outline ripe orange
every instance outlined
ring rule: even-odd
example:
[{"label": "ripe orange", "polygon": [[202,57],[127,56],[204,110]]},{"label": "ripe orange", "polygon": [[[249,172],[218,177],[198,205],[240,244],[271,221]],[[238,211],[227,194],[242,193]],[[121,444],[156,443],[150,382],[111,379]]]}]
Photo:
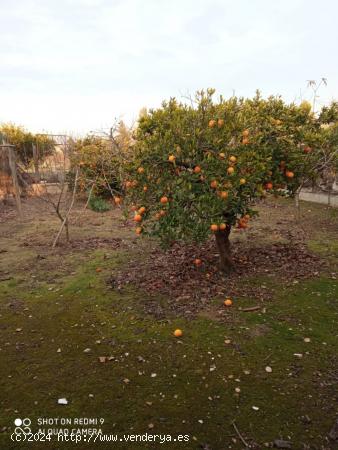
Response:
[{"label": "ripe orange", "polygon": [[170,155],[168,158],[169,162],[175,162],[175,156],[174,155]]},{"label": "ripe orange", "polygon": [[102,271],[102,268],[98,267],[97,269],[96,267],[96,272],[98,272],[98,273]]},{"label": "ripe orange", "polygon": [[120,205],[122,201],[122,199],[120,197],[116,196],[114,197],[114,201],[116,205]]},{"label": "ripe orange", "polygon": [[224,231],[225,230],[227,225],[225,223],[221,223],[219,226],[219,230]]},{"label": "ripe orange", "polygon": [[213,180],[210,184],[211,187],[213,188],[217,188],[217,184],[218,184],[216,180]]},{"label": "ripe orange", "polygon": [[223,152],[219,153],[219,157],[222,159],[224,159],[226,155],[224,154],[226,153],[221,153]]},{"label": "ripe orange", "polygon": [[233,163],[235,163],[237,160],[236,156],[233,155],[229,157],[229,161]]},{"label": "ripe orange", "polygon": [[202,260],[198,258],[197,257],[194,261],[194,265],[196,266],[200,266],[202,264]]},{"label": "ripe orange", "polygon": [[286,171],[285,175],[286,175],[287,178],[293,178],[294,177],[294,173],[291,171]]},{"label": "ripe orange", "polygon": [[140,214],[136,214],[134,217],[134,221],[137,222],[141,222],[142,220],[142,216]]},{"label": "ripe orange", "polygon": [[231,299],[229,298],[227,298],[226,300],[225,298],[224,305],[228,307],[232,306],[233,303]]},{"label": "ripe orange", "polygon": [[143,190],[145,193],[148,189],[149,188],[145,185],[143,188]]},{"label": "ripe orange", "polygon": [[248,227],[247,221],[246,219],[242,217],[238,222],[238,228],[244,229]]},{"label": "ripe orange", "polygon": [[195,174],[197,174],[201,172],[201,167],[199,166],[195,166],[194,171]]},{"label": "ripe orange", "polygon": [[213,119],[209,121],[208,126],[211,128],[215,127],[216,123],[216,120],[213,120]]},{"label": "ripe orange", "polygon": [[247,137],[243,137],[242,143],[244,144],[242,145],[246,145],[249,144],[249,139]]},{"label": "ripe orange", "polygon": [[273,184],[270,182],[269,182],[265,184],[265,188],[268,190],[271,190],[273,188]]},{"label": "ripe orange", "polygon": [[145,169],[143,167],[139,167],[137,170],[139,174],[140,174],[144,173]]},{"label": "ripe orange", "polygon": [[244,185],[246,183],[246,179],[245,178],[241,178],[239,182],[240,182],[241,185]]},{"label": "ripe orange", "polygon": [[226,199],[228,196],[228,192],[224,191],[222,191],[220,192],[220,196],[222,199]]},{"label": "ripe orange", "polygon": [[224,119],[218,119],[217,124],[219,128],[223,127],[224,125]]},{"label": "ripe orange", "polygon": [[231,174],[230,175],[234,173],[235,169],[232,167],[228,167],[227,172],[229,173],[227,174]]},{"label": "ripe orange", "polygon": [[135,230],[136,234],[139,235],[142,233],[142,228],[141,227],[137,227]]},{"label": "ripe orange", "polygon": [[168,197],[164,196],[162,197],[161,197],[160,201],[163,205],[164,204],[168,203]]},{"label": "ripe orange", "polygon": [[126,187],[127,188],[133,187],[132,186],[132,182],[130,181],[126,181],[125,185]]},{"label": "ripe orange", "polygon": [[245,130],[244,130],[242,134],[244,138],[245,137],[248,137],[249,135],[249,130],[247,129]]},{"label": "ripe orange", "polygon": [[305,146],[303,150],[305,154],[306,153],[307,154],[311,152],[312,150],[310,146]]},{"label": "ripe orange", "polygon": [[181,337],[183,334],[182,330],[178,329],[176,329],[173,334],[174,334],[175,337]]},{"label": "ripe orange", "polygon": [[210,227],[211,231],[216,232],[218,231],[218,225],[216,224],[212,224]]},{"label": "ripe orange", "polygon": [[141,215],[145,213],[146,212],[146,208],[145,207],[141,207],[138,211],[139,214]]}]

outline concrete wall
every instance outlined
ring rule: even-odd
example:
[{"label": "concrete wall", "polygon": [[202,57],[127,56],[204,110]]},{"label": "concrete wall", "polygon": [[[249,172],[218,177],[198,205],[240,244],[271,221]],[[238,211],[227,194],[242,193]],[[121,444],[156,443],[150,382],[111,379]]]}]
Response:
[{"label": "concrete wall", "polygon": [[338,207],[338,195],[336,194],[331,194],[330,199],[330,204],[329,201],[329,197],[327,193],[320,192],[314,193],[313,192],[301,191],[300,195],[300,199],[306,201],[323,204],[329,205],[333,207]]}]

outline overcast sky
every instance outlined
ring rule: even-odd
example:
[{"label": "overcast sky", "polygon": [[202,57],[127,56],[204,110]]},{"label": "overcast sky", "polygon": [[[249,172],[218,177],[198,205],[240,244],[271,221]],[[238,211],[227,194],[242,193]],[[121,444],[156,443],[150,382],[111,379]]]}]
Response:
[{"label": "overcast sky", "polygon": [[328,86],[320,89],[320,101],[325,102],[338,97],[337,26],[338,0],[60,0],[0,0],[0,122],[11,121],[25,126],[33,131],[84,133],[109,126],[117,116],[130,123],[142,106],[154,107],[170,96],[178,97],[201,88],[216,87],[218,94],[252,96],[258,87],[264,95],[281,94],[289,101],[312,97],[306,86],[307,79],[328,78]]}]

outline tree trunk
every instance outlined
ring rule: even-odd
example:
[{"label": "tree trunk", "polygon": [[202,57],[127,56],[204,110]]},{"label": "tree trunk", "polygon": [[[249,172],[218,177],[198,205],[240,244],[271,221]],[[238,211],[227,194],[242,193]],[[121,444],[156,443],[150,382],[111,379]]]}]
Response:
[{"label": "tree trunk", "polygon": [[231,231],[231,227],[227,226],[226,230],[222,231],[217,231],[215,234],[216,244],[219,252],[220,258],[220,269],[224,272],[228,273],[234,270],[234,265],[231,256],[231,246],[230,242],[229,237]]},{"label": "tree trunk", "polygon": [[298,191],[295,194],[295,200],[296,216],[297,220],[299,220],[301,215],[300,200],[300,190],[296,190]]},{"label": "tree trunk", "polygon": [[39,158],[38,149],[36,144],[32,144],[33,154],[34,171],[35,171],[34,175],[35,181],[36,183],[40,181],[39,166]]}]

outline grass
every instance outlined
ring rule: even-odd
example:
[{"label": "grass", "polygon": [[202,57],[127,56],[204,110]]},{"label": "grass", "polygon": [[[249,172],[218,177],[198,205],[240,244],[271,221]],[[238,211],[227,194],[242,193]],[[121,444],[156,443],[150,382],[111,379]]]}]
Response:
[{"label": "grass", "polygon": [[[49,427],[37,425],[39,418],[101,418],[105,421],[101,427],[104,434],[150,433],[154,434],[189,435],[189,442],[162,444],[167,449],[196,449],[207,443],[212,449],[243,449],[243,444],[232,424],[233,420],[243,438],[260,449],[270,445],[276,438],[291,440],[296,450],[304,447],[335,449],[325,439],[335,420],[338,374],[337,356],[338,340],[338,282],[328,274],[320,278],[283,286],[277,279],[245,280],[253,285],[257,282],[275,286],[275,295],[263,311],[243,312],[239,309],[250,304],[250,299],[236,299],[227,324],[204,316],[191,320],[173,317],[158,321],[144,311],[145,294],[130,287],[121,291],[110,288],[107,281],[112,271],[119,270],[132,255],[132,251],[103,249],[61,256],[67,272],[54,269],[43,260],[31,268],[16,266],[13,278],[0,283],[1,343],[0,385],[1,389],[0,449],[45,448],[57,449],[88,448],[112,449],[162,448],[162,445],[142,443],[94,444],[57,443],[56,436],[50,443],[18,444],[11,442],[10,436],[14,429],[13,421],[16,417],[31,418],[33,431]],[[323,233],[317,240],[313,237],[312,248],[322,250],[321,242],[327,242]],[[184,331],[183,339],[176,339],[171,335],[177,327]],[[58,405],[57,400],[64,397],[70,402],[66,406]],[[108,362],[99,363],[99,356],[113,357]],[[51,260],[54,265],[58,256],[52,255]],[[61,425],[52,425],[48,428],[58,429]],[[271,374],[266,371],[267,365],[272,368]]]}]

